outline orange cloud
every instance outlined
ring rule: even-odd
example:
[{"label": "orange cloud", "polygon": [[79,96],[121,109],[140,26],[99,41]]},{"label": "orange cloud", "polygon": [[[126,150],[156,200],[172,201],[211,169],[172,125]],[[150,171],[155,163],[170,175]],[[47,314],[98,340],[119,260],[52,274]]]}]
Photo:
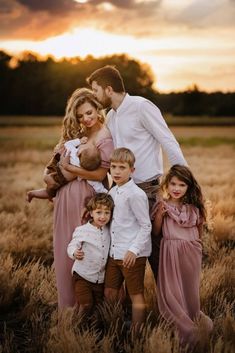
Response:
[{"label": "orange cloud", "polygon": [[183,0],[179,1],[165,0],[113,0],[109,1],[97,0],[88,0],[80,2],[73,0],[0,0],[0,19],[1,27],[0,38],[5,40],[16,39],[40,40],[67,32],[75,27],[88,27],[109,32],[114,34],[125,35],[127,34],[138,37],[152,37],[158,38],[165,35],[181,33],[189,34],[193,30],[197,30],[202,33],[209,30],[219,28],[235,28],[235,7],[233,1],[223,0],[215,0],[209,3],[202,0]]}]

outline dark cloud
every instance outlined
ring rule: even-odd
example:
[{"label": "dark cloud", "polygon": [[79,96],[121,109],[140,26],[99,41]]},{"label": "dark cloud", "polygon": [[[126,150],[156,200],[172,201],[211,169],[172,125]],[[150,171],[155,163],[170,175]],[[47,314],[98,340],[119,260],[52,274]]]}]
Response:
[{"label": "dark cloud", "polygon": [[12,1],[4,0],[0,0],[0,13],[3,14],[9,14],[11,12],[12,6]]},{"label": "dark cloud", "polygon": [[108,1],[102,0],[89,0],[88,3],[93,5],[95,6],[100,5],[106,2],[112,5],[117,8],[129,9],[130,10],[146,9],[151,9],[153,10],[157,8],[155,7],[158,7],[162,1],[163,0],[148,1],[144,0],[140,1],[132,0],[112,0]]},{"label": "dark cloud", "polygon": [[[28,8],[29,10],[34,11],[47,11],[51,13],[56,12],[69,11],[75,8],[76,6],[76,2],[72,0],[18,0],[18,2]],[[79,5],[78,2],[77,5]]]},{"label": "dark cloud", "polygon": [[[147,33],[142,24],[146,19],[150,23],[155,23],[154,14],[159,5],[162,0],[150,1],[120,0],[103,1],[101,0],[89,0],[85,3],[79,3],[73,0],[14,0],[8,1],[4,0],[0,0],[0,21],[1,25],[0,38],[7,39],[11,38],[18,39],[27,39],[38,40],[57,35],[67,31],[74,27],[90,27],[108,31],[112,33],[134,35],[137,29],[137,36],[139,31]],[[114,6],[112,11],[105,10],[105,7],[100,6],[105,3],[109,3]],[[5,12],[5,16],[1,15]]]},{"label": "dark cloud", "polygon": [[148,1],[144,0],[140,1],[132,0],[112,0],[108,1],[102,0],[89,0],[85,3],[80,3],[75,0],[16,0],[20,3],[32,11],[39,11],[44,10],[50,12],[69,11],[72,9],[76,10],[77,8],[82,9],[87,8],[87,6],[95,8],[100,5],[107,3],[112,5],[117,8],[132,10],[145,9],[152,9],[152,10],[162,2],[162,0]]},{"label": "dark cloud", "polygon": [[[112,5],[118,8],[124,8],[129,9],[136,8],[137,4],[135,0],[113,0],[109,1],[105,1],[107,2]],[[89,3],[96,6],[99,5],[103,4],[105,2],[104,0],[90,0]],[[145,2],[143,1],[142,1],[143,3]]]},{"label": "dark cloud", "polygon": [[0,0],[0,38],[7,40],[12,39],[39,40],[58,35],[63,33],[68,30],[79,20],[79,16],[83,16],[80,4],[79,4],[72,0],[9,0],[11,1],[4,0]]},{"label": "dark cloud", "polygon": [[[194,29],[202,31],[211,27],[231,28],[235,25],[234,18],[235,13],[233,4],[227,0],[218,0],[208,3],[203,0],[188,0],[182,6],[175,2],[170,3],[163,0],[150,1],[124,0],[112,0],[108,1],[100,0],[89,0],[85,3],[80,3],[73,0],[0,0],[0,38],[5,39],[23,39],[40,40],[61,34],[70,30],[75,27],[89,27],[98,29],[121,35],[129,35],[137,37],[157,37],[179,33],[185,33],[189,30]],[[114,7],[110,10],[103,5],[107,3],[111,4]]]}]

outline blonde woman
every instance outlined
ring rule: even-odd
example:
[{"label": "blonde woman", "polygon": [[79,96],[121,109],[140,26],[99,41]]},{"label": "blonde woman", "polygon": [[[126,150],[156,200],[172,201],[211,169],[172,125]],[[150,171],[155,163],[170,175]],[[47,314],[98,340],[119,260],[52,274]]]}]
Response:
[{"label": "blonde woman", "polygon": [[[95,145],[99,151],[101,158],[101,165],[95,170],[91,171],[69,164],[69,156],[62,153],[59,164],[61,167],[62,174],[66,177],[66,173],[72,174],[78,177],[60,188],[56,193],[54,200],[54,261],[58,294],[58,303],[59,309],[75,305],[75,297],[71,275],[71,270],[73,265],[73,261],[67,257],[67,247],[72,238],[72,235],[76,227],[82,224],[81,215],[84,208],[86,199],[93,196],[95,192],[93,188],[86,180],[102,181],[105,179],[109,168],[109,161],[113,146],[112,138],[104,122],[104,117],[102,113],[102,107],[95,98],[91,90],[84,88],[82,89],[77,89],[72,95],[67,104],[65,116],[63,122],[61,138],[56,148],[56,152],[63,150],[63,144],[69,140],[86,136],[88,139],[87,144]],[[55,182],[46,169],[44,179],[49,183]]]}]

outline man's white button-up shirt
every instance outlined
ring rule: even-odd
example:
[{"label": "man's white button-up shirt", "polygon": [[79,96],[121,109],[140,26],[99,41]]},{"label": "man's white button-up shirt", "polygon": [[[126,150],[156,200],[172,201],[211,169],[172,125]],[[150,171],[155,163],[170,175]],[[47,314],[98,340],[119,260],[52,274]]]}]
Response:
[{"label": "man's white button-up shirt", "polygon": [[[87,224],[77,227],[73,233],[73,237],[67,248],[67,252],[70,258],[75,260],[73,267],[72,268],[72,273],[74,271],[82,277],[87,280],[93,283],[103,283],[104,281],[105,267],[109,251],[110,241],[110,233],[109,228],[105,226],[101,228],[97,228],[88,222]],[[85,257],[81,260],[76,260],[73,255],[76,249],[82,248]]]},{"label": "man's white button-up shirt", "polygon": [[128,250],[136,254],[137,257],[149,256],[151,252],[151,223],[149,215],[149,206],[147,197],[144,191],[139,188],[132,179],[122,186],[114,186],[109,192],[113,199],[115,205],[110,228],[111,234],[110,256],[116,259],[123,259]]},{"label": "man's white button-up shirt", "polygon": [[111,109],[108,113],[108,119],[107,124],[112,136],[115,148],[124,147],[129,148],[134,154],[136,159],[135,168],[133,175],[133,179],[135,183],[139,183],[151,180],[162,174],[163,174],[163,164],[161,146],[167,154],[171,165],[178,164],[187,165],[178,143],[168,127],[158,107],[150,101],[140,96],[131,96],[127,94],[117,110]]}]

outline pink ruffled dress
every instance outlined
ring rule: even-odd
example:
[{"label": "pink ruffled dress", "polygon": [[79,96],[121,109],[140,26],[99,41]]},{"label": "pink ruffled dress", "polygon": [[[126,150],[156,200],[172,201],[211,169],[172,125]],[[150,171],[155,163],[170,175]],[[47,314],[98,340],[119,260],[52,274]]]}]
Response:
[{"label": "pink ruffled dress", "polygon": [[[198,208],[192,205],[187,204],[179,208],[165,201],[165,205],[167,212],[163,219],[162,231],[163,235],[160,247],[160,258],[157,285],[157,290],[158,306],[161,314],[167,321],[175,325],[179,335],[181,343],[193,345],[197,342],[197,327],[195,320],[203,318],[209,332],[212,330],[213,324],[210,318],[200,311],[200,301],[199,290],[202,254],[202,247],[199,237],[198,226],[201,222]],[[153,220],[156,213],[157,205],[156,203],[152,215]]]},{"label": "pink ruffled dress", "polygon": [[[91,197],[95,193],[93,188],[88,184],[86,180],[81,180],[75,179],[59,189],[57,192],[54,202],[54,230],[53,234],[54,256],[54,262],[58,295],[58,307],[61,309],[75,305],[75,298],[71,272],[73,261],[67,256],[67,246],[71,240],[74,229],[79,225],[81,225],[81,213],[84,208],[86,198]],[[109,164],[110,156],[113,150],[113,142],[111,138],[106,138],[98,142],[97,147],[100,152],[102,161],[101,166],[105,168],[109,168]]]}]

